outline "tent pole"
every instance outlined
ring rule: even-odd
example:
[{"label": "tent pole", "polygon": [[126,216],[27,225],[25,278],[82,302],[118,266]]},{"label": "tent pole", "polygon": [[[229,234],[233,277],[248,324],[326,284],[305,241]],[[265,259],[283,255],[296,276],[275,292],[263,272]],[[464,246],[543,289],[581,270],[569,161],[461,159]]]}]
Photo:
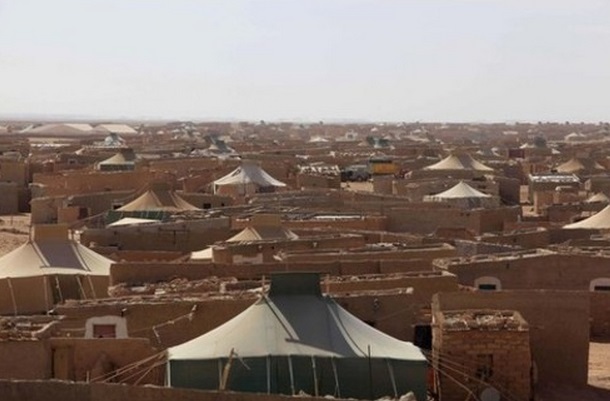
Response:
[{"label": "tent pole", "polygon": [[371,349],[370,345],[367,346],[368,356],[369,384],[370,398],[368,399],[372,400],[374,399],[373,394],[373,379],[372,366],[371,353]]},{"label": "tent pole", "polygon": [[318,382],[316,364],[314,355],[311,356],[313,374],[314,384],[314,393],[315,397],[318,397],[319,395]]},{"label": "tent pole", "polygon": [[81,291],[82,299],[87,299],[87,298],[82,282],[81,277],[83,276],[77,275],[75,278],[79,287],[80,291]]},{"label": "tent pole", "polygon": [[218,361],[217,365],[218,369],[218,387],[220,391],[222,384],[222,359],[219,358]]},{"label": "tent pole", "polygon": [[87,277],[89,285],[90,286],[93,297],[93,299],[97,299],[97,294],[96,296],[95,288],[92,282],[91,276],[87,275],[86,277]]},{"label": "tent pole", "polygon": [[7,282],[10,292],[12,302],[14,311],[14,315],[17,316],[18,312],[17,307],[16,300],[12,284],[11,279],[10,277],[7,277]]},{"label": "tent pole", "polygon": [[60,300],[61,303],[63,303],[64,299],[62,294],[60,284],[57,275],[54,276],[54,277]]},{"label": "tent pole", "polygon": [[295,393],[294,376],[292,361],[291,356],[292,355],[288,355],[289,372],[290,376],[290,381],[292,394],[294,397]]},{"label": "tent pole", "polygon": [[47,313],[50,309],[49,307],[48,292],[48,285],[49,287],[48,279],[46,275],[43,275],[43,282],[44,292],[45,302],[45,306]]},{"label": "tent pole", "polygon": [[271,370],[271,356],[267,354],[266,363],[267,383],[267,393],[270,394],[271,392],[271,376],[270,378]]},{"label": "tent pole", "polygon": [[333,370],[333,372],[335,380],[335,396],[339,398],[341,398],[340,387],[338,379],[337,371],[334,357],[331,357],[331,362]]},{"label": "tent pole", "polygon": [[392,385],[395,398],[398,399],[398,394],[393,367],[391,363],[390,359],[386,359],[388,370]]}]

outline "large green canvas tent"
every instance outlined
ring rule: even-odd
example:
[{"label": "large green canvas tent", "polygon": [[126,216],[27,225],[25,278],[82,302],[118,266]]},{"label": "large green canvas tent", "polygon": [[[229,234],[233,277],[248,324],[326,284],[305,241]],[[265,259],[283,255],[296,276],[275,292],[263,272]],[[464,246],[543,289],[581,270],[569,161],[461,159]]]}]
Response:
[{"label": "large green canvas tent", "polygon": [[168,382],[170,386],[213,390],[221,388],[221,382],[226,382],[225,389],[233,391],[290,394],[304,393],[321,396],[328,395],[345,398],[374,399],[385,396],[395,397],[412,391],[420,401],[425,399],[427,362],[419,349],[412,344],[395,339],[377,330],[350,314],[329,297],[321,294],[318,274],[306,273],[279,273],[272,276],[270,291],[252,306],[225,324],[197,338],[168,350]]}]

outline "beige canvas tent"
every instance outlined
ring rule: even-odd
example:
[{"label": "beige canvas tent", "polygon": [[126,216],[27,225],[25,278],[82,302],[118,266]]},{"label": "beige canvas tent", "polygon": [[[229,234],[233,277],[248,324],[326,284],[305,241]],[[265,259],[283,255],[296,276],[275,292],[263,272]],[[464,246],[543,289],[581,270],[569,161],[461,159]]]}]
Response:
[{"label": "beige canvas tent", "polygon": [[181,197],[167,185],[163,183],[153,183],[147,191],[131,202],[117,209],[118,212],[175,212],[201,210],[188,202]]},{"label": "beige canvas tent", "polygon": [[274,178],[266,172],[257,164],[251,161],[243,161],[241,165],[230,173],[223,177],[213,182],[214,193],[218,194],[249,195],[261,192],[273,192],[277,188],[286,186],[286,184]]},{"label": "beige canvas tent", "polygon": [[568,229],[579,229],[602,230],[610,230],[610,205],[607,206],[599,212],[592,216],[583,220],[570,224],[563,226],[563,228]]},{"label": "beige canvas tent", "polygon": [[465,154],[452,154],[440,161],[430,166],[424,167],[424,170],[440,170],[447,171],[466,170],[482,172],[490,172],[494,171],[493,169],[476,160],[469,155],[464,153]]},{"label": "beige canvas tent", "polygon": [[438,194],[425,196],[423,200],[426,202],[442,202],[454,204],[461,207],[468,208],[491,207],[498,206],[498,199],[475,189],[463,181],[461,181],[451,188]]},{"label": "beige canvas tent", "polygon": [[[252,225],[245,228],[239,233],[225,241],[230,243],[241,242],[263,241],[270,240],[294,240],[300,237],[291,230],[281,226],[281,221],[279,216],[267,215],[262,216],[254,216],[251,223]],[[211,246],[202,250],[191,253],[190,260],[195,260],[200,261],[213,259],[213,252]]]},{"label": "beige canvas tent", "polygon": [[558,166],[557,166],[556,170],[561,173],[578,173],[587,172],[591,173],[596,172],[601,172],[605,170],[605,168],[594,160],[590,159],[573,158],[568,161]]},{"label": "beige canvas tent", "polygon": [[0,314],[17,314],[40,313],[51,310],[55,304],[70,299],[89,299],[107,296],[110,266],[113,261],[102,256],[68,238],[68,229],[66,225],[40,225],[34,227],[33,236],[28,242],[0,258]]},{"label": "beige canvas tent", "polygon": [[102,161],[97,164],[96,168],[101,171],[123,171],[134,170],[135,166],[136,159],[136,155],[132,149],[124,149],[109,158]]}]

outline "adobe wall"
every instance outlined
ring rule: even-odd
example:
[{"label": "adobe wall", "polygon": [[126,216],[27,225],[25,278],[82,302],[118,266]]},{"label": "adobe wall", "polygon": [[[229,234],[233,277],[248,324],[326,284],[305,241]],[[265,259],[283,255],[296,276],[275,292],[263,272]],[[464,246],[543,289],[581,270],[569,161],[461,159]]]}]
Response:
[{"label": "adobe wall", "polygon": [[[490,257],[477,256],[471,259],[465,259],[460,263],[447,265],[446,270],[456,275],[461,285],[474,286],[475,280],[480,277],[489,276],[494,277],[500,280],[502,289],[541,289],[589,291],[590,283],[593,279],[605,277],[610,278],[610,257],[601,257],[592,255],[574,254],[524,255],[519,254],[511,255],[504,254]],[[441,261],[434,262],[436,268],[443,269]]]},{"label": "adobe wall", "polygon": [[12,182],[16,183],[20,187],[26,187],[30,181],[29,164],[22,161],[2,160],[0,163],[0,180],[6,182]]},{"label": "adobe wall", "polygon": [[33,179],[33,183],[42,186],[41,191],[43,196],[52,196],[93,193],[109,191],[133,191],[143,189],[146,185],[152,181],[164,181],[175,187],[177,177],[167,172],[140,170],[135,171],[107,172],[91,172],[75,171],[63,173],[35,173]]},{"label": "adobe wall", "polygon": [[141,226],[119,227],[100,229],[87,229],[81,235],[81,243],[87,246],[93,245],[103,247],[115,247],[119,250],[143,250],[187,252],[199,250],[218,241],[225,240],[231,236],[230,219],[223,217],[181,222],[171,224],[167,223],[161,226],[157,224]]},{"label": "adobe wall", "polygon": [[[462,401],[469,398],[470,390],[478,396],[483,388],[488,387],[476,380],[481,373],[476,370],[489,368],[490,377],[481,380],[495,386],[502,394],[509,394],[517,400],[529,400],[531,395],[531,360],[529,332],[525,330],[491,330],[487,329],[457,330],[451,331],[433,326],[433,358],[437,376],[440,383],[439,395],[442,401]],[[488,357],[489,359],[477,360],[482,357]],[[457,377],[461,385],[455,383]],[[469,390],[464,390],[463,385],[467,386]],[[462,380],[461,372],[465,372]]]},{"label": "adobe wall", "polygon": [[[5,379],[23,379],[27,380],[40,379],[48,379],[52,376],[51,350],[45,341],[0,341],[0,378]],[[0,399],[5,399],[1,394]]]},{"label": "adobe wall", "polygon": [[[96,381],[106,374],[159,353],[156,349],[151,346],[150,340],[142,338],[136,338],[118,339],[114,338],[104,339],[98,338],[94,339],[74,338],[52,338],[47,341],[52,350],[53,360],[53,377],[62,380],[87,381]],[[131,384],[140,379],[140,384],[163,384],[163,372],[155,371],[145,376],[141,375],[129,377],[132,372],[116,377],[113,381],[124,381]]]},{"label": "adobe wall", "polygon": [[19,189],[17,184],[13,182],[0,182],[0,192],[3,196],[0,196],[0,215],[9,215],[18,214],[20,209],[19,206]]},{"label": "adobe wall", "polygon": [[375,251],[357,250],[353,252],[342,252],[340,248],[332,252],[328,252],[321,251],[318,253],[314,252],[300,251],[293,252],[289,250],[282,254],[283,261],[288,262],[311,262],[333,260],[347,261],[368,260],[393,260],[400,259],[405,261],[415,259],[431,261],[436,258],[451,257],[457,256],[457,250],[453,247],[445,244],[440,246],[426,246],[402,248]]},{"label": "adobe wall", "polygon": [[201,209],[218,208],[218,207],[233,206],[233,199],[230,197],[202,193],[184,192],[178,192],[179,196],[189,203]]},{"label": "adobe wall", "polygon": [[[4,401],[41,400],[50,401],[166,401],[170,400],[175,401],[284,401],[295,400],[295,398],[280,395],[227,392],[217,392],[149,386],[133,386],[114,384],[90,383],[59,381],[2,381],[0,383],[0,398]],[[307,396],[307,400],[316,401],[322,401],[326,399]]]},{"label": "adobe wall", "polygon": [[432,206],[429,202],[430,208],[399,208],[387,210],[385,213],[388,217],[388,231],[422,233],[422,234],[431,233],[441,227],[461,227],[472,231],[477,234],[488,232],[500,232],[504,230],[505,225],[518,220],[520,213],[520,207],[505,207],[494,209],[483,209],[465,210],[454,208],[441,208]]},{"label": "adobe wall", "polygon": [[276,254],[281,251],[320,249],[340,249],[359,248],[365,245],[363,237],[358,235],[342,236],[333,236],[331,237],[327,235],[315,238],[302,238],[294,240],[279,241],[259,241],[247,243],[226,243],[213,247],[213,259],[215,263],[224,263],[228,264],[235,263],[236,257],[243,257],[250,258],[260,256],[263,263],[273,262]]},{"label": "adobe wall", "polygon": [[507,245],[497,244],[461,239],[456,239],[453,241],[458,255],[462,257],[491,254],[510,252],[516,250],[520,250],[520,248]]},{"label": "adobe wall", "polygon": [[341,185],[340,176],[334,176],[316,175],[310,174],[300,173],[296,175],[296,188],[312,188],[335,189],[340,189]]},{"label": "adobe wall", "polygon": [[531,350],[536,364],[540,383],[567,383],[573,385],[583,386],[587,384],[589,343],[589,318],[590,306],[589,295],[585,292],[536,290],[538,291],[491,291],[440,293],[433,297],[433,312],[439,311],[473,309],[486,309],[517,310],[530,325]]},{"label": "adobe wall", "polygon": [[480,237],[479,240],[484,242],[498,244],[502,244],[519,247],[527,249],[544,248],[550,244],[550,234],[548,230],[544,229],[537,230],[523,231],[517,232],[505,233],[494,235],[485,235]]},{"label": "adobe wall", "polygon": [[116,285],[122,283],[133,285],[140,283],[166,282],[176,278],[183,278],[189,280],[201,280],[212,276],[221,277],[235,277],[239,279],[259,279],[274,272],[289,271],[300,271],[319,272],[336,276],[401,273],[408,272],[431,271],[429,261],[416,259],[412,261],[397,261],[393,260],[381,261],[370,260],[366,261],[355,261],[339,262],[341,261],[286,263],[267,263],[251,265],[240,265],[185,262],[187,263],[147,262],[138,263],[132,262],[119,262],[111,265],[110,276],[111,285]]},{"label": "adobe wall", "polygon": [[605,291],[589,291],[591,307],[590,316],[591,321],[590,322],[591,337],[593,338],[606,340],[610,338],[610,293]]}]

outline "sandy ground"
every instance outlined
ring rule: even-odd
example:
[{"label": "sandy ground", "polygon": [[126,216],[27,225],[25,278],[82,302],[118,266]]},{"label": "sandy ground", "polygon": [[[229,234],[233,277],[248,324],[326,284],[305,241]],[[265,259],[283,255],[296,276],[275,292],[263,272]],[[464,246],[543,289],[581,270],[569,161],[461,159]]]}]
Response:
[{"label": "sandy ground", "polygon": [[0,256],[1,256],[11,251],[27,241],[29,234],[30,214],[22,214],[24,215],[6,216],[0,216]]}]

